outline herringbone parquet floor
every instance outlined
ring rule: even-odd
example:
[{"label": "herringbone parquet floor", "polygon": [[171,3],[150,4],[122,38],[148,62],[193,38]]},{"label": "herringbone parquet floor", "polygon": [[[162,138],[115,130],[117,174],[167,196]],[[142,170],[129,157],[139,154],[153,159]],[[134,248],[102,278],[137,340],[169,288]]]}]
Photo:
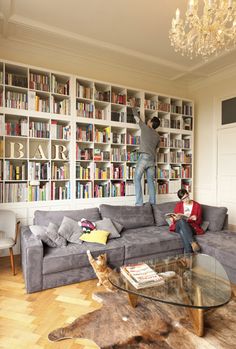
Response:
[{"label": "herringbone parquet floor", "polygon": [[75,339],[70,339],[63,341],[54,343],[48,341],[47,337],[48,333],[55,329],[71,322],[81,315],[92,311],[100,307],[98,303],[92,300],[91,295],[96,290],[102,290],[101,286],[97,289],[96,280],[60,287],[31,294],[26,294],[20,264],[19,258],[16,258],[17,266],[17,275],[13,276],[11,272],[9,257],[2,257],[0,260],[0,349],[92,349],[99,348],[92,342],[87,340]]}]

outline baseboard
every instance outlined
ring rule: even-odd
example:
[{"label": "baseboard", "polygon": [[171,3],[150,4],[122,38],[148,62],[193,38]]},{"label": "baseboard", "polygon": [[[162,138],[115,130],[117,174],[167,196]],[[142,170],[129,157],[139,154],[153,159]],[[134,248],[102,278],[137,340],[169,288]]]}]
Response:
[{"label": "baseboard", "polygon": [[236,232],[236,225],[232,224],[229,224],[228,227],[228,229],[232,231],[232,232]]}]

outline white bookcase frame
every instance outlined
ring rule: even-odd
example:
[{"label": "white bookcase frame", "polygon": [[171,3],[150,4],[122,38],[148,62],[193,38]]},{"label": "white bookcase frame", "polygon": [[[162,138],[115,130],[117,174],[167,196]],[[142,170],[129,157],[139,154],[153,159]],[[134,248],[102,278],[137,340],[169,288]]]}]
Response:
[{"label": "white bookcase frame", "polygon": [[[24,138],[5,135],[5,121],[11,117],[26,118],[29,126],[29,120],[47,122],[51,124],[52,120],[57,120],[58,123],[68,123],[71,128],[71,140],[59,140],[59,144],[68,145],[69,153],[69,167],[70,199],[64,200],[56,200],[0,203],[0,207],[14,209],[25,223],[32,222],[33,213],[35,209],[64,209],[97,206],[101,203],[108,202],[112,204],[134,204],[134,195],[111,197],[111,183],[121,180],[112,177],[111,169],[120,163],[124,168],[125,178],[123,178],[125,183],[132,183],[132,169],[126,168],[129,166],[134,167],[135,161],[113,161],[103,162],[105,167],[110,167],[110,173],[107,179],[110,184],[110,197],[101,197],[85,199],[77,199],[76,183],[87,181],[76,178],[76,165],[80,161],[76,159],[76,126],[91,124],[93,128],[109,127],[112,134],[116,131],[126,134],[124,144],[114,144],[111,139],[107,144],[100,144],[93,141],[89,146],[108,150],[121,148],[127,150],[138,149],[138,145],[127,145],[127,134],[139,135],[139,126],[127,122],[127,112],[131,110],[129,106],[129,97],[135,97],[140,110],[140,114],[146,119],[156,115],[161,118],[161,126],[158,131],[166,144],[160,146],[160,153],[163,159],[157,162],[157,170],[156,180],[160,183],[168,184],[171,193],[157,195],[158,202],[168,201],[176,199],[176,191],[182,183],[190,181],[193,189],[193,147],[194,106],[192,100],[165,95],[150,91],[105,82],[37,67],[0,60],[0,102],[2,97],[2,105],[0,105],[0,138],[4,151],[6,138],[11,138],[20,143]],[[44,75],[46,80],[56,76],[63,85],[70,79],[69,95],[57,93],[52,91],[31,90],[29,83],[30,74]],[[6,107],[5,102],[7,92],[24,92],[28,94],[29,110]],[[39,103],[44,104],[40,99],[48,101],[51,111],[53,108],[53,101],[65,100],[63,107],[69,115],[35,111],[32,104],[36,95]],[[25,74],[28,79],[27,87],[18,87],[5,84],[6,72],[11,73]],[[93,109],[89,112],[94,118],[78,116],[78,103],[92,105]],[[27,147],[26,162],[33,161],[29,156],[30,144],[41,140],[24,136]],[[186,175],[188,167],[191,167],[191,178],[170,179],[171,168],[173,177],[178,173]],[[42,140],[43,144],[48,142],[49,154],[51,153],[51,147],[56,142],[50,138]],[[102,169],[101,161],[90,161],[92,175],[93,175],[95,164]],[[107,180],[91,179],[93,194],[94,192],[94,183],[102,183]],[[104,115],[105,119],[96,119],[95,114],[97,109],[102,110],[96,115]],[[146,181],[144,178],[144,195],[148,194],[146,187]],[[0,160],[3,166],[5,158],[5,152]],[[48,161],[52,166],[53,161],[50,155]],[[110,119],[113,114],[113,118],[119,118],[119,122]],[[64,88],[59,84],[59,93]],[[0,184],[7,182],[3,177]],[[102,100],[108,98],[110,102]],[[180,159],[175,163],[173,159]],[[42,162],[43,158],[37,161]],[[79,84],[83,87],[78,88]],[[190,144],[190,148],[186,147]]]}]

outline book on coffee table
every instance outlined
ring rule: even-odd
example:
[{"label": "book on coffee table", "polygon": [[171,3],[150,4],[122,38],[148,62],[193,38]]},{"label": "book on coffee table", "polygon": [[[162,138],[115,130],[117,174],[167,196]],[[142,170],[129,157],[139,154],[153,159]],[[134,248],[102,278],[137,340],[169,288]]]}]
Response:
[{"label": "book on coffee table", "polygon": [[120,269],[121,274],[136,288],[138,289],[156,286],[163,285],[165,281],[163,277],[158,275],[152,268],[145,263],[139,263],[135,264],[131,264],[123,266]]}]

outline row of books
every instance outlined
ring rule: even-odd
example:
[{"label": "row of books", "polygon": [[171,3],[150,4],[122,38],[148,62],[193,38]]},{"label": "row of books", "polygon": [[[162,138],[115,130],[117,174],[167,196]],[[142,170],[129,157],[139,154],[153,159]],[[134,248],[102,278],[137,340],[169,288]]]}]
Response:
[{"label": "row of books", "polygon": [[108,143],[110,140],[110,131],[111,133],[110,127],[107,127],[102,130],[96,129],[95,130],[95,135],[94,133],[95,142],[102,143]]},{"label": "row of books", "polygon": [[[83,182],[77,181],[76,186],[76,198],[90,198],[95,197],[93,198],[102,197],[111,197],[124,196],[124,192],[127,195],[135,195],[134,183],[128,182],[124,183],[124,182],[119,183],[109,182],[94,183],[90,181],[86,182],[87,183]],[[93,191],[93,187],[94,185],[94,189]]]},{"label": "row of books", "polygon": [[77,126],[76,129],[76,140],[82,142],[92,142],[93,140],[93,126],[92,124],[88,124],[88,125],[81,127],[82,126]]},{"label": "row of books", "polygon": [[70,91],[70,81],[62,82],[58,81],[58,80],[55,75],[52,75],[51,80],[52,92],[59,94],[66,95],[68,96]]},{"label": "row of books", "polygon": [[5,123],[5,135],[18,136],[28,136],[27,121],[27,119],[21,119],[17,120],[7,120]]},{"label": "row of books", "polygon": [[49,92],[50,88],[50,79],[48,75],[43,74],[33,73],[31,72],[29,75],[30,79],[29,84],[29,88],[35,90],[44,91]]},{"label": "row of books", "polygon": [[76,198],[79,199],[85,198],[85,199],[94,197],[93,196],[92,193],[92,183],[90,182],[85,183],[77,182],[76,185]]},{"label": "row of books", "polygon": [[29,124],[29,137],[44,138],[49,138],[50,136],[50,127],[49,123],[42,122],[38,121],[30,121]]},{"label": "row of books", "polygon": [[61,165],[59,165],[53,162],[52,164],[51,173],[52,179],[56,179],[65,180],[69,179],[69,164],[67,163],[65,163]]},{"label": "row of books", "polygon": [[92,118],[93,118],[94,106],[92,103],[84,103],[86,102],[77,101],[76,104],[77,116],[81,117]]},{"label": "row of books", "polygon": [[126,94],[122,93],[117,93],[114,91],[112,91],[111,98],[111,103],[118,104],[126,105]]},{"label": "row of books", "polygon": [[57,120],[52,120],[51,123],[51,128],[50,126],[51,134],[51,138],[54,139],[69,140],[71,135],[71,130],[70,125],[64,125],[58,124]]},{"label": "row of books", "polygon": [[94,99],[99,101],[103,101],[110,102],[111,98],[111,92],[109,91],[99,91],[95,89],[94,94]]},{"label": "row of books", "polygon": [[79,179],[83,179],[87,180],[91,179],[91,168],[90,166],[86,167],[82,166],[80,163],[76,163],[76,178]]},{"label": "row of books", "polygon": [[110,196],[110,183],[101,183],[97,184],[98,183],[94,184],[94,196],[95,198],[108,197]]},{"label": "row of books", "polygon": [[15,164],[9,161],[10,160],[5,160],[4,165],[4,179],[7,180],[26,180],[27,176],[27,167],[26,163]]},{"label": "row of books", "polygon": [[50,200],[50,183],[48,182],[46,183],[40,183],[40,185],[29,185],[28,188],[28,200],[29,202],[36,201],[45,201]]},{"label": "row of books", "polygon": [[113,111],[112,109],[111,114],[111,121],[120,122],[125,122],[126,120],[126,112],[122,111]]},{"label": "row of books", "polygon": [[5,84],[7,85],[21,87],[27,88],[27,77],[23,75],[15,74],[6,72],[5,75]]},{"label": "row of books", "polygon": [[42,163],[44,162],[29,162],[29,169],[28,167],[29,175],[29,180],[48,180],[50,176],[50,163],[48,162]]},{"label": "row of books", "polygon": [[52,112],[57,114],[68,115],[70,114],[70,101],[67,99],[63,99],[65,100],[57,101],[53,100],[52,107]]},{"label": "row of books", "polygon": [[6,94],[6,98],[5,105],[7,108],[24,109],[28,109],[28,101],[27,94],[22,92],[20,92],[6,91],[5,94]]},{"label": "row of books", "polygon": [[93,88],[88,86],[81,85],[79,81],[77,81],[76,84],[76,88],[77,94],[76,92],[77,97],[81,98],[92,99],[93,97]]}]

